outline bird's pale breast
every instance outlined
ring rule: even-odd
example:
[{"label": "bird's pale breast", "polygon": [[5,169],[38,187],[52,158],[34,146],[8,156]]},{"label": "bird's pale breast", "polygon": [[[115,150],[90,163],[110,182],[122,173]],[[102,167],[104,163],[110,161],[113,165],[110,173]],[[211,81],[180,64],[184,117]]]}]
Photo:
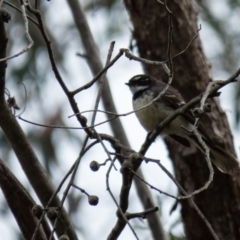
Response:
[{"label": "bird's pale breast", "polygon": [[[154,102],[149,106],[141,110],[137,111],[136,111],[136,115],[141,124],[145,129],[145,130],[149,132],[154,130],[157,126],[160,123],[167,117],[174,112],[174,109],[167,107],[160,102]],[[192,125],[187,122],[182,116],[178,116],[173,122],[171,122],[169,126],[165,127],[162,133],[167,134],[176,134],[181,136],[181,135],[185,136],[186,134],[186,130],[182,129],[180,125],[184,125],[186,128],[191,129]],[[144,95],[140,97],[133,101],[133,106],[134,110],[136,110],[142,107],[145,106],[153,100],[153,96],[145,94]]]}]

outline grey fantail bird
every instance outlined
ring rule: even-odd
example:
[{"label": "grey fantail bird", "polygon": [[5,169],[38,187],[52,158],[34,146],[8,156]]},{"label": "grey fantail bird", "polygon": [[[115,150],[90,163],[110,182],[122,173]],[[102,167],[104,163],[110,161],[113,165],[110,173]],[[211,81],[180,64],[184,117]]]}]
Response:
[{"label": "grey fantail bird", "polygon": [[[185,104],[185,102],[179,92],[170,85],[166,92],[149,106],[140,110],[135,112],[138,119],[147,132],[153,131],[157,126],[160,123],[177,109]],[[166,86],[165,83],[150,76],[146,75],[137,75],[132,77],[126,85],[128,85],[133,95],[132,101],[134,111],[148,104],[161,93]],[[162,134],[168,135],[185,146],[190,148],[190,142],[194,143],[202,152],[205,152],[195,135],[191,132],[195,120],[191,111],[188,111],[174,119],[171,123],[162,130]],[[199,124],[198,131],[201,135],[203,140],[209,148],[211,161],[224,173],[232,174],[236,170],[240,171],[238,160],[230,153],[215,145],[205,131],[201,124]],[[186,131],[187,129],[191,131]]]}]

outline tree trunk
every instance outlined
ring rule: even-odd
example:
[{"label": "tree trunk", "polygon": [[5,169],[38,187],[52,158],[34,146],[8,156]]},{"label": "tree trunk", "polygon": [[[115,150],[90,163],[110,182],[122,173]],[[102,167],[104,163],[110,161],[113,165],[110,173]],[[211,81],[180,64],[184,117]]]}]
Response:
[{"label": "tree trunk", "polygon": [[[194,200],[205,216],[211,224],[219,239],[240,239],[240,198],[239,185],[236,177],[224,174],[214,167],[215,173],[213,181],[208,189],[194,197]],[[125,0],[125,4],[130,16],[133,26],[133,37],[136,41],[140,56],[147,59],[152,60],[162,61],[167,59],[168,30],[169,32],[168,14],[164,6],[156,1],[142,0],[143,1]],[[173,59],[174,78],[172,85],[180,91],[186,102],[205,90],[208,83],[211,79],[210,74],[210,67],[202,48],[201,43],[198,37],[183,54]],[[203,154],[201,153],[193,146],[189,149],[185,148],[172,140],[166,138],[166,142],[174,166],[176,177],[180,183],[189,193],[203,186],[207,180],[209,175],[209,171]],[[173,13],[173,33],[172,56],[184,50],[196,34],[198,29],[197,20],[197,16],[193,0],[179,1],[173,1],[168,1],[168,7]],[[226,116],[219,105],[219,101],[215,99],[210,101],[213,111],[203,118],[202,122],[213,141],[230,152],[234,153],[232,138]],[[182,207],[181,211],[187,239],[200,240],[206,239],[209,240],[214,239],[202,220],[190,205],[188,201],[181,201]],[[144,65],[145,72],[158,78],[166,82],[168,77],[161,67],[152,65]],[[156,156],[157,159],[162,156]]]}]

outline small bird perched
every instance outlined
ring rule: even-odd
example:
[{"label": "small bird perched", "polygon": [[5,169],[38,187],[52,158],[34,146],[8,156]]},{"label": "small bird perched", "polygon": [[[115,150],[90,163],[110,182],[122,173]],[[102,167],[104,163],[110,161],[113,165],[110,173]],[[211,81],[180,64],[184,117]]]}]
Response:
[{"label": "small bird perched", "polygon": [[[140,110],[135,112],[138,119],[147,132],[153,131],[157,126],[160,123],[177,109],[185,104],[185,102],[179,92],[170,85],[166,92],[149,106]],[[126,85],[128,85],[133,95],[132,101],[134,110],[136,110],[147,105],[162,92],[166,85],[165,83],[151,76],[145,75],[137,75],[132,77]],[[196,137],[191,131],[194,127],[195,118],[190,110],[189,111],[177,117],[167,126],[163,129],[162,133],[171,137],[186,147],[190,147],[190,142],[194,143],[202,152],[205,152],[203,148]],[[199,124],[198,131],[201,135],[203,140],[209,148],[211,161],[224,173],[232,174],[236,170],[240,171],[238,160],[230,153],[215,145],[205,131],[201,124]]]}]

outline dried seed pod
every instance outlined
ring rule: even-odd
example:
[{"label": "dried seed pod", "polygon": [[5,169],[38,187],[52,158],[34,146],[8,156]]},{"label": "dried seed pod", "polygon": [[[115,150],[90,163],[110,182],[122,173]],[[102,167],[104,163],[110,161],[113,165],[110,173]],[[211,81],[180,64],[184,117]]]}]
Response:
[{"label": "dried seed pod", "polygon": [[90,205],[95,206],[98,204],[99,200],[99,198],[97,196],[93,195],[89,195],[88,197],[88,201]]},{"label": "dried seed pod", "polygon": [[100,166],[100,164],[96,161],[92,161],[90,164],[90,169],[95,172],[99,170]]},{"label": "dried seed pod", "polygon": [[41,216],[43,212],[43,210],[42,206],[36,204],[36,205],[33,206],[32,211],[34,215],[35,216],[39,219]]},{"label": "dried seed pod", "polygon": [[55,207],[50,207],[48,210],[47,215],[49,219],[54,220],[56,219],[58,213]]}]

